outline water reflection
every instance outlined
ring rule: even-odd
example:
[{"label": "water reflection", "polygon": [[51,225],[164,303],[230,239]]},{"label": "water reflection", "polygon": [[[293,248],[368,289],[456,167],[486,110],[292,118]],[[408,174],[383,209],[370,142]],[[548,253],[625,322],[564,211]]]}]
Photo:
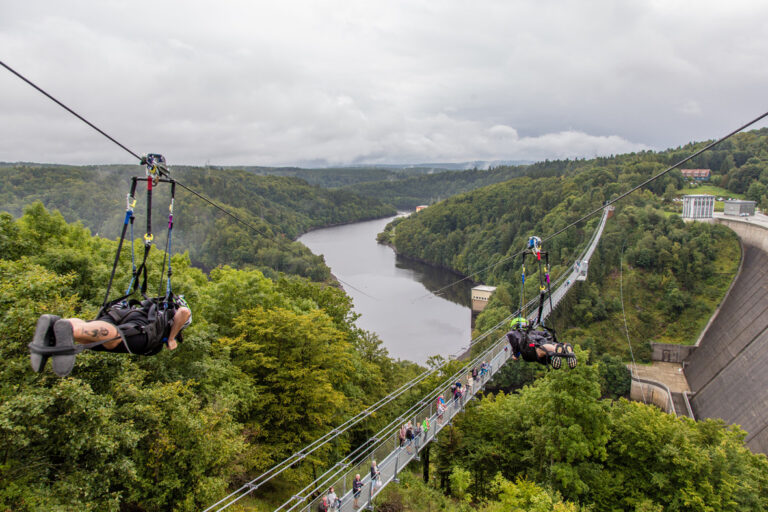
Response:
[{"label": "water reflection", "polygon": [[467,344],[471,336],[470,282],[463,281],[435,295],[429,292],[445,288],[462,278],[452,272],[395,256],[392,248],[376,243],[376,236],[392,218],[388,218],[317,230],[307,233],[298,239],[316,254],[321,254],[354,303],[354,310],[361,315],[356,324],[363,329],[375,332],[383,342],[391,356],[423,363],[432,355],[449,356]]},{"label": "water reflection", "polygon": [[461,275],[445,269],[441,269],[421,262],[398,255],[397,254],[395,264],[397,268],[411,271],[413,279],[423,284],[426,289],[431,292],[458,305],[471,308],[471,289],[475,284],[469,279],[464,279]]}]

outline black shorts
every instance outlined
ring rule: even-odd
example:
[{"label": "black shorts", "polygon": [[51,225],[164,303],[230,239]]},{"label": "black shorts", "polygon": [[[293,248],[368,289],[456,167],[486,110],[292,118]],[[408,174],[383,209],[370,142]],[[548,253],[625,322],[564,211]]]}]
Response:
[{"label": "black shorts", "polygon": [[[144,333],[138,333],[130,336],[123,336],[124,343],[122,342],[112,349],[108,349],[102,346],[97,346],[92,350],[101,351],[105,351],[117,353],[123,353],[144,354],[149,344],[148,336]],[[123,324],[130,322],[135,325],[148,325],[148,320],[146,314],[141,310],[134,310],[123,319]],[[120,332],[120,326],[116,324],[112,318],[107,315],[103,315],[96,320],[107,322],[116,326]]]},{"label": "black shorts", "polygon": [[[523,360],[529,362],[542,362],[537,352],[535,347],[531,347],[526,344],[526,346],[522,347],[520,353]],[[546,356],[544,356],[545,364],[546,362]]]}]

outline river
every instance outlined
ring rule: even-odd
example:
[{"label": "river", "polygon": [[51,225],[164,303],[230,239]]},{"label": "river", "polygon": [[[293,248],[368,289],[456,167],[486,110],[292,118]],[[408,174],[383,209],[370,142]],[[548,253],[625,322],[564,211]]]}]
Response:
[{"label": "river", "polygon": [[423,363],[432,355],[450,356],[466,346],[471,339],[470,281],[466,280],[440,292],[439,296],[432,293],[461,279],[459,275],[397,256],[392,248],[376,243],[376,236],[394,217],[316,230],[303,235],[298,239],[315,253],[323,255],[327,264],[353,300],[355,312],[361,315],[357,322],[359,327],[377,334],[392,357]]}]

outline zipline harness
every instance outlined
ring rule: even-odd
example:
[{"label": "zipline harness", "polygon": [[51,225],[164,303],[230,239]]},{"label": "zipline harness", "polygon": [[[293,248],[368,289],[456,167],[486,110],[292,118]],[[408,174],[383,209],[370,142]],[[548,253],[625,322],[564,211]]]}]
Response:
[{"label": "zipline harness", "polygon": [[[152,195],[153,187],[160,183],[171,183],[171,195],[169,208],[168,231],[161,275],[159,295],[162,293],[162,283],[165,272],[165,262],[168,258],[168,273],[165,294],[162,298],[166,309],[169,301],[172,297],[172,288],[171,283],[172,269],[171,260],[168,256],[172,244],[173,214],[176,182],[171,178],[163,156],[158,154],[149,154],[141,159],[146,168],[146,176],[142,178],[133,176],[129,193],[126,199],[126,212],[123,226],[105,296],[99,316],[111,307],[122,302],[134,293],[133,285],[138,285],[139,276],[141,276],[141,284],[138,289],[143,297],[148,300],[147,293],[148,274],[146,264],[151,247],[154,242],[154,235],[152,231]],[[141,264],[137,268],[135,262],[135,244],[133,236],[134,210],[136,202],[135,193],[138,180],[147,182],[147,229],[143,238],[144,242],[144,253]],[[130,224],[131,235],[131,248],[132,276],[125,294],[119,298],[109,301],[109,297],[127,229]]]},{"label": "zipline harness", "polygon": [[[169,313],[175,309],[176,303],[172,289],[172,267],[170,252],[172,247],[173,215],[176,181],[171,178],[164,157],[158,154],[149,154],[142,158],[141,163],[147,167],[145,177],[132,177],[130,191],[126,198],[126,210],[122,229],[103,303],[96,319],[109,316],[115,324],[120,326],[119,337],[85,344],[76,344],[72,346],[43,346],[35,344],[29,344],[30,352],[46,356],[58,356],[75,355],[87,349],[93,349],[111,341],[140,333],[147,334],[149,339],[159,339],[167,326]],[[170,183],[171,187],[168,223],[168,232],[160,278],[158,296],[151,298],[147,296],[148,280],[147,259],[155,238],[152,229],[152,190],[160,183]],[[147,181],[147,224],[144,236],[144,253],[140,266],[136,266],[134,234],[133,227],[135,218],[134,211],[136,203],[135,193],[138,181]],[[130,224],[132,275],[125,294],[117,299],[109,300],[110,294],[127,230]],[[132,321],[131,315],[142,308],[147,315],[148,325],[139,325]],[[148,343],[148,349],[143,355],[151,355],[160,351],[166,339],[161,339],[162,343]],[[166,259],[168,263],[164,296],[162,291]],[[137,290],[145,300],[129,299]],[[156,324],[156,320],[164,318],[165,321]],[[124,342],[126,349],[130,352],[129,344]]]},{"label": "zipline harness", "polygon": [[[528,241],[526,249],[523,251],[521,281],[521,292],[520,317],[526,319],[525,284],[526,272],[525,259],[528,254],[535,255],[538,266],[539,284],[539,305],[536,320],[535,322],[527,322],[528,331],[532,327],[540,325],[545,301],[548,295],[550,303],[550,310],[553,307],[550,286],[551,282],[550,277],[550,266],[548,258],[548,252],[541,249],[542,243],[541,239],[536,236],[531,236]],[[554,331],[542,325],[546,329],[554,335]],[[545,257],[542,263],[542,256]]]}]

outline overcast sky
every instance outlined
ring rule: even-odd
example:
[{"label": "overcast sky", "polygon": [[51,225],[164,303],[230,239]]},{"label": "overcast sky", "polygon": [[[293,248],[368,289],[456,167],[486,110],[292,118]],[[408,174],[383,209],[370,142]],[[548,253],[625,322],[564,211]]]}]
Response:
[{"label": "overcast sky", "polygon": [[[692,140],[715,138],[768,110],[768,1],[478,0],[351,0],[285,1],[5,0],[0,3],[0,58],[137,153],[162,152],[172,164],[327,165],[488,160],[531,160],[602,155],[677,146]],[[82,164],[134,162],[129,155],[0,67],[0,160]]]}]

